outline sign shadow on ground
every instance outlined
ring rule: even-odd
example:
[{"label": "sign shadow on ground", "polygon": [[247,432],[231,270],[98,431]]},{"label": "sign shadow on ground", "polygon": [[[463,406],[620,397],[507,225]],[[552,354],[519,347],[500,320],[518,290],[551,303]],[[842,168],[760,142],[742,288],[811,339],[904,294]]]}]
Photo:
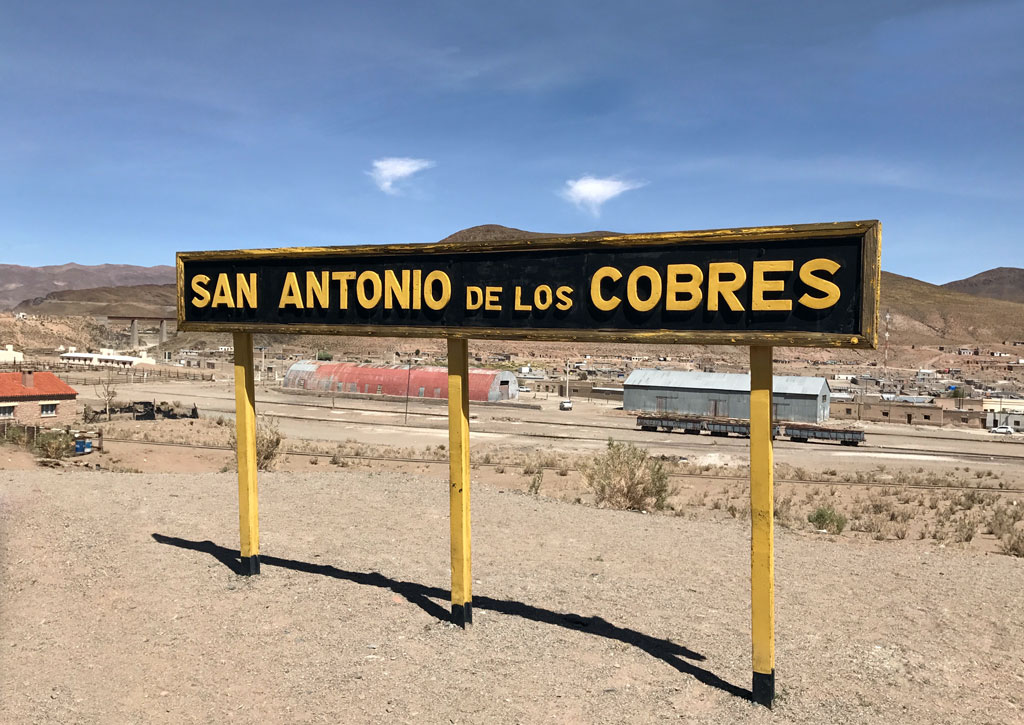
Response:
[{"label": "sign shadow on ground", "polygon": [[[746,700],[752,700],[752,692],[728,682],[706,669],[692,663],[705,661],[705,656],[667,639],[653,637],[638,631],[613,624],[600,617],[585,617],[571,613],[559,612],[516,601],[476,595],[473,602],[474,607],[549,625],[558,626],[632,645],[702,683]],[[450,622],[449,612],[432,599],[444,601],[450,597],[450,590],[391,578],[376,572],[358,572],[345,570],[326,564],[317,564],[261,554],[261,564],[348,581],[357,584],[391,590],[441,622]],[[243,574],[240,551],[220,546],[209,540],[195,541],[153,533],[152,538],[158,543],[211,555],[234,573]]]}]

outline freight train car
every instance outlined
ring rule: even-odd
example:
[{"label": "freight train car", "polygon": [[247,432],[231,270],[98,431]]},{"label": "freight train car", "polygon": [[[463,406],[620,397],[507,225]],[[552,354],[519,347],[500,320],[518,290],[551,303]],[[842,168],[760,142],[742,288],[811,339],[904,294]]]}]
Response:
[{"label": "freight train car", "polygon": [[[750,437],[750,424],[748,420],[685,416],[658,413],[638,415],[637,425],[641,430],[651,432],[660,430],[668,432],[679,431],[690,434],[699,434],[706,432],[713,436],[727,436],[731,434],[743,437]],[[772,430],[773,438],[786,437],[795,442],[806,442],[810,440],[837,441],[843,445],[854,446],[866,440],[863,431],[858,430],[829,428],[815,425],[787,423],[783,425],[774,424]]]}]

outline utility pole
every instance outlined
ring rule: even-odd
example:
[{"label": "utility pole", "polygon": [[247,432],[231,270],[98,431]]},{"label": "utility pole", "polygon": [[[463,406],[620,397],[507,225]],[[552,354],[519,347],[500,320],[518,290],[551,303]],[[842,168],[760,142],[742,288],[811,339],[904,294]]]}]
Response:
[{"label": "utility pole", "polygon": [[888,367],[889,345],[889,339],[890,335],[889,330],[889,325],[891,317],[888,309],[885,314],[884,350],[883,369],[883,377],[888,381]]}]

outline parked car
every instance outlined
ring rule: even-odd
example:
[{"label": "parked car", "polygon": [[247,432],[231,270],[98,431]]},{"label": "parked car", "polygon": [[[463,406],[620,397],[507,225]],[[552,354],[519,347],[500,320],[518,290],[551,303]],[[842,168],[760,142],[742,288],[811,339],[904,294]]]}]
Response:
[{"label": "parked car", "polygon": [[1014,430],[1008,425],[1001,425],[994,428],[990,429],[990,433],[1001,434],[1013,434]]},{"label": "parked car", "polygon": [[559,405],[559,410],[564,411],[568,411],[573,409],[573,400],[562,400]]}]

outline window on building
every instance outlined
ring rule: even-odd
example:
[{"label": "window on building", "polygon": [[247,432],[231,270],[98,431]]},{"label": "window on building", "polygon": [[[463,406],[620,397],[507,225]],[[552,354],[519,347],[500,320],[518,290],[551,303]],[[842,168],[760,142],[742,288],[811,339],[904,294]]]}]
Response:
[{"label": "window on building", "polygon": [[42,417],[56,416],[57,404],[53,403],[50,404],[41,404],[41,409],[40,413]]},{"label": "window on building", "polygon": [[850,408],[846,408],[846,414],[852,414],[852,409]]},{"label": "window on building", "polygon": [[885,417],[889,417],[889,412],[887,411],[882,411],[882,416]]},{"label": "window on building", "polygon": [[355,393],[353,392],[357,392],[358,388],[357,383],[350,383],[349,387],[349,391]]},{"label": "window on building", "polygon": [[378,384],[377,387],[377,394],[381,394],[382,392],[382,384]]},{"label": "window on building", "polygon": [[966,417],[962,417],[961,420],[962,423],[968,423],[968,418]]},{"label": "window on building", "polygon": [[418,390],[418,397],[424,397],[425,389],[425,388],[421,386]]},{"label": "window on building", "polygon": [[0,406],[0,419],[6,419],[13,418],[14,414],[15,406],[11,405],[5,406]]},{"label": "window on building", "polygon": [[922,417],[924,417],[924,420],[931,420],[931,416],[930,414],[926,414]]},{"label": "window on building", "polygon": [[441,396],[441,388],[434,388],[434,397],[436,398],[440,398]]}]

